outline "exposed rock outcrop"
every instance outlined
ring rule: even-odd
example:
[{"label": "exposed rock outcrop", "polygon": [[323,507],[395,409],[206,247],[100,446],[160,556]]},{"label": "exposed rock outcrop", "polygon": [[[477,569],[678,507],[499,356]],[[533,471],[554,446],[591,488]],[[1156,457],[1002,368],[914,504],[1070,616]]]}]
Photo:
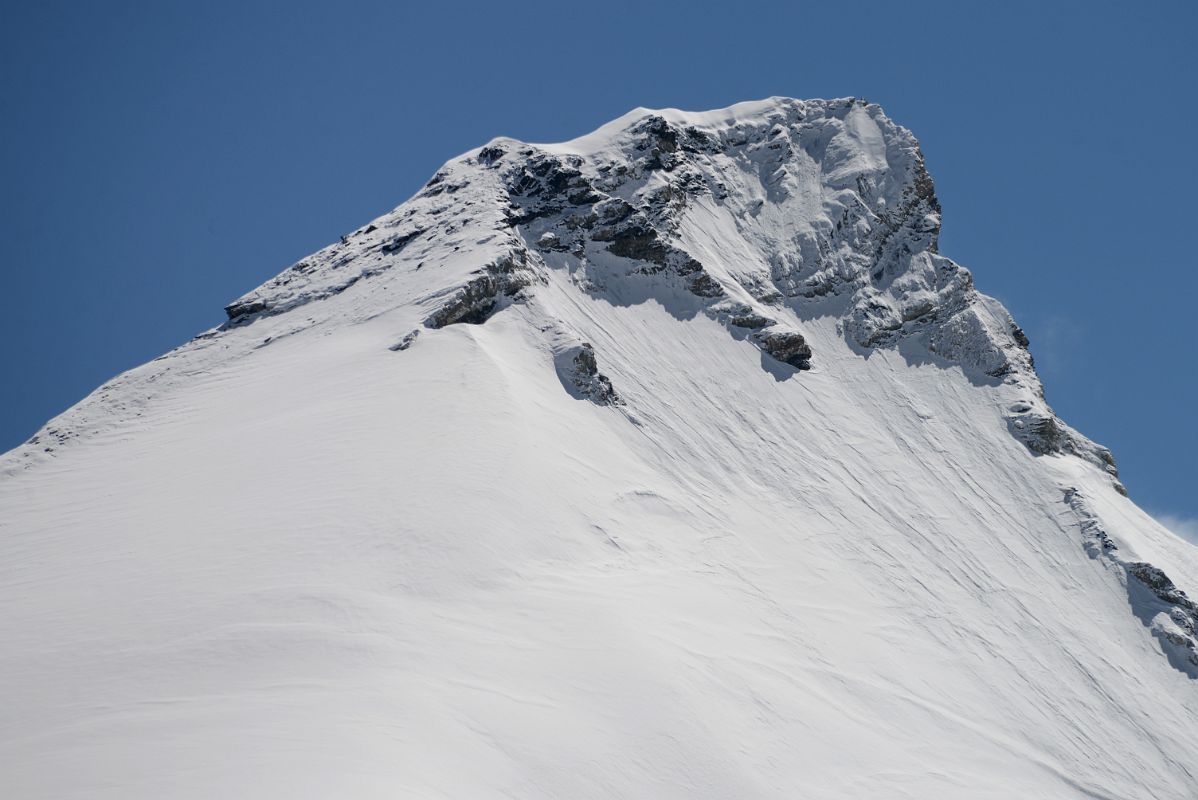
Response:
[{"label": "exposed rock outcrop", "polygon": [[420,332],[419,330],[414,330],[403,336],[398,342],[388,347],[392,351],[403,351],[409,349],[415,342]]},{"label": "exposed rock outcrop", "polygon": [[517,299],[521,291],[538,280],[526,250],[518,249],[480,270],[478,275],[456,291],[450,298],[427,318],[426,326],[434,329],[457,323],[482,324],[494,313]]},{"label": "exposed rock outcrop", "polygon": [[1086,548],[1092,558],[1103,560],[1123,570],[1133,612],[1160,642],[1162,650],[1173,666],[1193,678],[1198,678],[1198,605],[1176,586],[1162,570],[1150,563],[1122,558],[1118,547],[1089,506],[1084,496],[1075,488],[1065,489],[1064,499],[1076,516]]},{"label": "exposed rock outcrop", "polygon": [[544,281],[543,269],[567,269],[584,292],[617,303],[653,298],[681,319],[702,313],[777,360],[804,371],[817,359],[803,320],[833,315],[845,339],[864,354],[888,348],[918,362],[958,368],[978,384],[1007,387],[1022,410],[1005,412],[1010,433],[1037,455],[1074,454],[1107,471],[1121,491],[1111,453],[1064,424],[1047,405],[1024,334],[1001,305],[975,290],[970,272],[938,252],[942,209],[918,143],[910,132],[891,121],[878,106],[856,99],[805,101],[777,98],[746,106],[744,114],[694,115],[671,111],[637,112],[579,141],[544,147],[501,138],[444,166],[404,208],[349,235],[225,308],[231,327],[337,295],[396,266],[427,270],[422,254],[444,255],[468,244],[460,232],[489,219],[497,254],[487,267],[453,281],[430,298],[429,327],[482,322]]},{"label": "exposed rock outcrop", "polygon": [[593,346],[589,343],[584,342],[558,353],[555,359],[558,375],[567,391],[577,397],[587,399],[599,405],[619,405],[623,402],[613,387],[609,378],[599,371],[598,364]]},{"label": "exposed rock outcrop", "polygon": [[763,351],[775,359],[791,366],[799,370],[806,370],[811,368],[812,351],[803,336],[796,331],[772,327],[754,334],[753,339]]}]

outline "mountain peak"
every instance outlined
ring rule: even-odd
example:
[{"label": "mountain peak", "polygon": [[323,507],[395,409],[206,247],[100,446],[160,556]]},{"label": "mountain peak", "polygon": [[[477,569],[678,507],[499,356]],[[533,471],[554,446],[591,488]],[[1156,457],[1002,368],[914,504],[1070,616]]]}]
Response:
[{"label": "mountain peak", "polygon": [[[563,275],[576,292],[614,304],[658,302],[680,320],[703,314],[761,353],[761,367],[782,381],[821,364],[804,329],[813,318],[832,318],[848,346],[864,356],[881,348],[897,350],[910,362],[958,368],[975,384],[1002,386],[1000,405],[1009,431],[1035,453],[1071,453],[1118,477],[1110,452],[1069,428],[1048,407],[1023,333],[1000,303],[975,291],[970,272],[938,252],[941,208],[916,137],[863,99],[803,100],[773,97],[704,112],[638,108],[573,141],[536,145],[501,137],[446,163],[411,200],[296,264],[226,307],[229,322],[180,348],[184,352],[270,318],[289,335],[312,326],[352,324],[410,303],[423,310],[425,327],[481,322],[515,303],[538,309],[536,289]],[[77,436],[86,425],[80,421],[54,435],[59,441]],[[567,335],[568,349],[580,346],[582,335]],[[547,318],[543,325],[557,330],[561,321]]]},{"label": "mountain peak", "polygon": [[[912,359],[959,367],[975,382],[1009,385],[1006,417],[1011,431],[1036,452],[1071,452],[1116,475],[1110,453],[1069,429],[1047,407],[1022,331],[999,303],[976,292],[969,272],[938,252],[941,207],[916,139],[875,105],[858,99],[810,100],[771,98],[707,112],[637,109],[589,134],[559,145],[535,145],[501,137],[446,164],[411,201],[291,269],[227,307],[232,327],[342,292],[363,278],[377,279],[394,269],[425,269],[430,307],[424,324],[437,328],[456,322],[479,322],[511,303],[530,299],[551,270],[567,275],[578,291],[613,302],[658,301],[682,318],[704,313],[767,355],[764,367],[784,379],[819,362],[803,335],[804,319],[834,315],[847,342],[864,353],[880,347],[896,348]],[[462,263],[456,255],[469,239],[474,260]],[[398,292],[374,297],[386,305],[404,298]],[[467,270],[427,262],[450,259]]]},{"label": "mountain peak", "polygon": [[287,778],[290,796],[356,796],[682,797],[915,796],[1189,797],[1197,753],[1198,607],[1190,598],[1198,557],[1125,497],[1109,452],[1070,428],[1049,409],[1022,330],[938,245],[941,208],[916,138],[864,101],[768,99],[708,112],[639,109],[571,142],[544,145],[499,138],[447,162],[411,199],[229,304],[226,323],[104,385],[0,461],[3,561],[21,578],[0,586],[0,680],[9,690],[6,778],[19,796],[90,797],[100,785],[125,798],[234,795]]}]

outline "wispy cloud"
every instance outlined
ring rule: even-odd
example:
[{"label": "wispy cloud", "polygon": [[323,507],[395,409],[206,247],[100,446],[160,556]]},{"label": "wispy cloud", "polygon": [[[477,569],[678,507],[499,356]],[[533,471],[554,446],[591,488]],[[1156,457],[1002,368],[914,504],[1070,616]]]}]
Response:
[{"label": "wispy cloud", "polygon": [[1157,513],[1153,515],[1158,522],[1179,536],[1193,543],[1198,545],[1198,518],[1192,517],[1186,517],[1164,513]]},{"label": "wispy cloud", "polygon": [[1083,326],[1073,318],[1059,313],[1049,313],[1031,321],[1036,323],[1036,329],[1031,341],[1031,351],[1035,358],[1038,371],[1045,379],[1059,376],[1066,371],[1069,364],[1076,360],[1075,355],[1085,339],[1085,331]]}]

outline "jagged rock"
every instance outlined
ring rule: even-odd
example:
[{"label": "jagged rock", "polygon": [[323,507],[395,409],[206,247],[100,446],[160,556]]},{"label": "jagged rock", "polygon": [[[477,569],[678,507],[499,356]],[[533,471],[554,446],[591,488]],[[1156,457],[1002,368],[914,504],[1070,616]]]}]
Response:
[{"label": "jagged rock", "polygon": [[454,323],[482,324],[496,308],[498,295],[507,293],[511,287],[494,274],[486,274],[474,279],[458,290],[452,299],[433,313],[425,323],[431,328],[440,328]]},{"label": "jagged rock", "polygon": [[230,322],[236,321],[242,318],[267,310],[268,306],[264,301],[256,299],[249,300],[240,300],[225,306],[224,310]]},{"label": "jagged rock", "polygon": [[568,243],[564,241],[553,232],[549,231],[543,234],[537,241],[537,247],[543,250],[560,251],[564,251],[569,249]]},{"label": "jagged rock", "polygon": [[729,317],[729,324],[737,327],[757,330],[775,323],[773,320],[749,311],[748,311]]},{"label": "jagged rock", "polygon": [[799,370],[807,370],[811,368],[812,351],[803,336],[796,331],[773,328],[754,334],[753,338],[762,350],[777,360],[787,364]]},{"label": "jagged rock", "polygon": [[480,163],[490,166],[500,160],[506,154],[506,150],[502,146],[494,145],[490,145],[481,149],[478,155]]},{"label": "jagged rock", "polygon": [[660,236],[642,214],[629,219],[618,227],[603,228],[595,231],[592,237],[594,241],[608,243],[608,251],[617,256],[651,263],[662,267],[666,266],[666,258],[670,250],[661,240]]},{"label": "jagged rock", "polygon": [[419,330],[413,330],[407,334],[398,342],[388,347],[392,351],[401,351],[406,350],[412,346],[419,334]]},{"label": "jagged rock", "polygon": [[1083,496],[1074,486],[1064,491],[1064,500],[1076,514],[1086,547],[1092,558],[1104,555],[1116,558],[1115,553],[1118,549],[1117,545],[1100,523],[1096,516],[1091,512]]},{"label": "jagged rock", "polygon": [[[1127,577],[1129,598],[1134,612],[1161,642],[1162,646],[1173,665],[1193,678],[1198,678],[1198,606],[1170,580],[1163,570],[1147,562],[1125,560],[1120,556],[1119,549],[1079,491],[1071,487],[1064,492],[1065,500],[1076,516],[1087,550],[1092,558],[1100,558],[1123,569]],[[1136,592],[1136,586],[1141,586],[1159,602],[1147,602]]]},{"label": "jagged rock", "polygon": [[516,251],[481,270],[482,274],[471,280],[455,292],[453,296],[426,319],[426,326],[434,329],[457,323],[482,324],[504,304],[516,297],[521,290],[533,284],[537,279],[532,269],[526,251]]},{"label": "jagged rock", "polygon": [[623,402],[613,387],[609,378],[598,371],[598,364],[593,347],[590,343],[584,342],[558,354],[555,360],[559,377],[567,390],[576,397],[585,398],[599,405],[619,405]]},{"label": "jagged rock", "polygon": [[1016,421],[1017,436],[1030,450],[1041,455],[1060,452],[1066,434],[1054,416],[1029,415],[1023,419]]},{"label": "jagged rock", "polygon": [[388,254],[398,253],[410,242],[424,233],[424,229],[419,228],[403,234],[396,235],[380,246],[381,252]]},{"label": "jagged rock", "polygon": [[695,295],[704,298],[713,298],[722,297],[724,293],[723,287],[713,278],[709,274],[701,273],[689,281],[688,286],[688,290]]},{"label": "jagged rock", "polygon": [[948,360],[961,364],[985,376],[998,378],[1009,374],[1013,367],[1001,342],[994,337],[995,327],[991,320],[985,318],[978,308],[968,307],[949,315],[935,324],[929,338],[929,350]]},{"label": "jagged rock", "polygon": [[1189,599],[1185,592],[1177,588],[1162,570],[1145,562],[1132,562],[1125,565],[1129,573],[1150,588],[1157,597],[1168,603],[1179,606],[1188,611],[1192,612],[1198,610],[1194,603]]},{"label": "jagged rock", "polygon": [[[596,224],[607,226],[615,225],[629,218],[636,211],[628,202],[618,197],[611,197],[595,204],[592,210],[593,219],[587,227],[592,227]],[[605,240],[598,237],[598,241]]]},{"label": "jagged rock", "polygon": [[1153,617],[1151,623],[1153,631],[1171,651],[1171,656],[1193,677],[1198,677],[1198,605],[1189,599],[1185,592],[1176,587],[1162,570],[1145,562],[1123,562],[1130,579],[1134,579],[1144,586],[1164,605],[1167,618]]},{"label": "jagged rock", "polygon": [[1126,496],[1126,488],[1119,481],[1119,474],[1115,460],[1110,450],[1087,439],[1062,422],[1041,400],[1018,403],[1010,409],[1007,418],[1008,427],[1012,435],[1037,455],[1066,454],[1077,456],[1099,467],[1111,477],[1113,489]]}]

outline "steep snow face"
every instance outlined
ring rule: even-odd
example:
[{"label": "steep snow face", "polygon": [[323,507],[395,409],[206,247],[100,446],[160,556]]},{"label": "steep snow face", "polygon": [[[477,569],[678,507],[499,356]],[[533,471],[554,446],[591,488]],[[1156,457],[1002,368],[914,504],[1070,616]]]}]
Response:
[{"label": "steep snow face", "polygon": [[229,305],[229,323],[105,385],[0,462],[0,637],[6,713],[0,716],[0,778],[19,797],[987,797],[1188,798],[1198,783],[1198,608],[1185,593],[1198,579],[1198,556],[1124,497],[1110,454],[1058,420],[1046,404],[1022,333],[999,303],[975,291],[969,273],[936,250],[941,211],[915,138],[864,101],[769,100],[706,113],[638,110],[577,141],[545,146],[498,139],[449,163],[411,200]]}]

